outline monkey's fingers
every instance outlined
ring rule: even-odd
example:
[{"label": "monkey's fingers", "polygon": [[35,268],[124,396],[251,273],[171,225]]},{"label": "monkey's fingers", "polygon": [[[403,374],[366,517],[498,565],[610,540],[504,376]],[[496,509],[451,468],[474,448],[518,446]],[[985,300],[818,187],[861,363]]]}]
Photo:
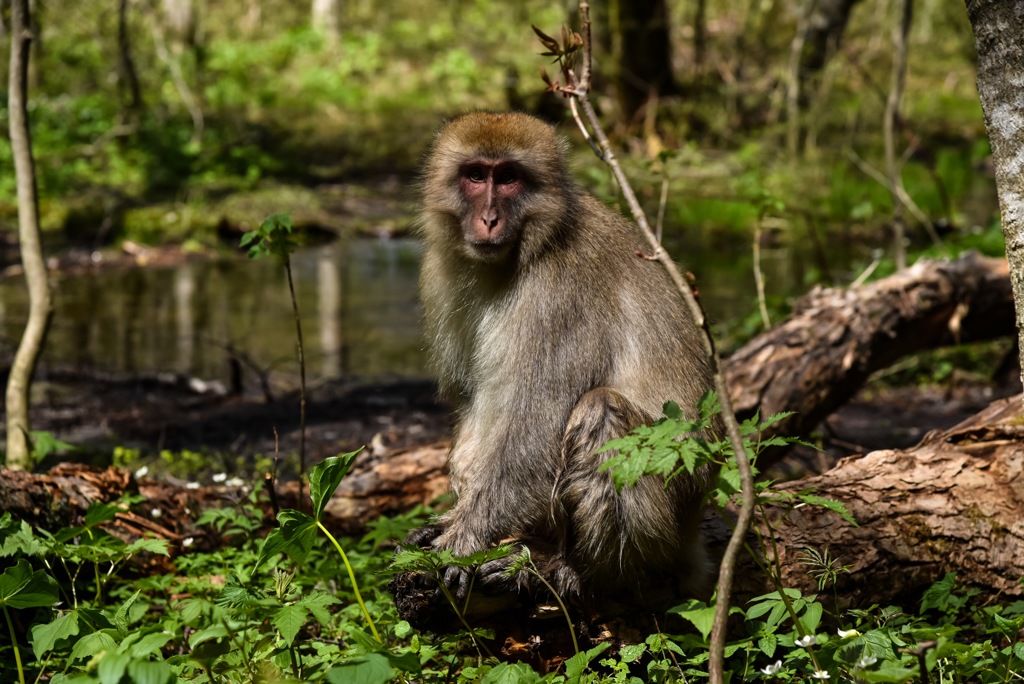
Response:
[{"label": "monkey's fingers", "polygon": [[443,577],[444,582],[449,591],[460,606],[465,604],[474,588],[475,580],[473,569],[463,568],[450,566],[445,569]]},{"label": "monkey's fingers", "polygon": [[435,540],[439,537],[443,530],[440,525],[432,524],[410,531],[403,541],[403,545],[425,548],[431,548]]}]

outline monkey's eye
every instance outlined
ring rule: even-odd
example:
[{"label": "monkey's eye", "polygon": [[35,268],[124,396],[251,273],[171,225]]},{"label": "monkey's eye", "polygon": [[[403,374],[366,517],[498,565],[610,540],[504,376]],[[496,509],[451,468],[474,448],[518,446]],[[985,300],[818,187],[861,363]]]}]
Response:
[{"label": "monkey's eye", "polygon": [[514,183],[518,180],[518,176],[514,169],[499,169],[495,175],[495,183],[503,185]]},{"label": "monkey's eye", "polygon": [[465,175],[471,182],[478,183],[484,182],[486,179],[486,174],[484,170],[479,167],[472,167],[466,170]]}]

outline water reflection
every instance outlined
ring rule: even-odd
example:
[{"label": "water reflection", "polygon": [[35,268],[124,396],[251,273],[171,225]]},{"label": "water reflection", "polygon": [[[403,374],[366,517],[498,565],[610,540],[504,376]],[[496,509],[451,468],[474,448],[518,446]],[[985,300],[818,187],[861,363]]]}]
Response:
[{"label": "water reflection", "polygon": [[[275,380],[296,384],[295,328],[284,271],[275,259],[191,262],[172,268],[146,268],[60,276],[55,279],[56,312],[42,365],[74,366],[123,373],[175,372],[231,384],[229,349],[260,369],[276,372]],[[302,318],[309,378],[361,377],[375,380],[386,376],[427,377],[429,373],[419,331],[420,312],[415,288],[421,247],[415,240],[342,240],[293,254],[293,269]],[[702,301],[712,320],[720,323],[743,319],[757,310],[750,243],[718,232],[695,230],[668,250],[697,275]],[[817,268],[809,252],[793,245],[763,247],[761,258],[769,297],[801,294],[808,269]],[[22,331],[27,311],[23,281],[12,279],[0,284],[0,326],[12,349]],[[243,373],[248,390],[257,390],[258,382],[253,373]],[[846,264],[856,261],[855,250],[848,246],[843,255]]]},{"label": "water reflection", "polygon": [[[236,349],[264,369],[296,374],[295,328],[284,270],[273,260],[194,262],[171,268],[149,268],[60,276],[55,279],[56,310],[42,364],[70,365],[126,373],[171,371],[207,379],[230,380],[227,348]],[[353,240],[302,250],[293,255],[293,271],[302,319],[308,371],[311,377],[359,376],[373,378],[396,374],[413,377],[427,376],[419,335],[419,310],[415,291],[420,246],[413,240]],[[0,283],[0,328],[10,342],[19,339],[27,312],[23,282],[15,279]]]}]

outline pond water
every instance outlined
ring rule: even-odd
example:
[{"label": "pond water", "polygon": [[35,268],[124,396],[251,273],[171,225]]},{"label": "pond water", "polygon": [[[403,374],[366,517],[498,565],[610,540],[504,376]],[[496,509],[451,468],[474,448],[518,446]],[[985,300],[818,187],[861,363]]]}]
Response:
[{"label": "pond water", "polygon": [[[274,259],[195,261],[169,268],[113,269],[55,278],[56,309],[43,360],[42,372],[50,365],[93,368],[118,373],[174,372],[209,380],[225,380],[229,377],[228,349],[233,349],[280,378],[297,375],[295,356],[295,328],[284,270]],[[293,269],[302,322],[309,377],[354,376],[377,378],[391,375],[426,376],[419,335],[416,282],[420,246],[414,240],[352,240],[301,250],[293,255]],[[16,344],[26,317],[24,285],[18,278],[0,283],[0,328],[10,344]]]},{"label": "pond water", "polygon": [[[115,269],[55,277],[56,311],[41,368],[42,378],[50,367],[88,368],[117,373],[173,372],[208,380],[229,380],[229,348],[271,374],[277,385],[296,386],[298,365],[295,360],[295,329],[284,271],[276,261],[239,259],[195,261],[169,268]],[[420,312],[416,290],[420,245],[413,239],[352,239],[301,250],[293,255],[293,268],[301,312],[309,378],[347,378],[428,377],[429,373],[419,331]],[[669,245],[670,252],[697,275],[701,298],[713,321],[736,321],[757,311],[750,242],[709,231],[692,231],[685,244]],[[787,296],[805,291],[804,277],[810,268],[820,268],[809,240],[796,240],[792,245],[762,248],[762,267],[770,296]],[[0,328],[11,350],[18,341],[26,316],[25,289],[20,277],[0,282]],[[243,373],[246,390],[259,389],[254,373]],[[845,264],[857,262],[858,249],[843,249]]]}]

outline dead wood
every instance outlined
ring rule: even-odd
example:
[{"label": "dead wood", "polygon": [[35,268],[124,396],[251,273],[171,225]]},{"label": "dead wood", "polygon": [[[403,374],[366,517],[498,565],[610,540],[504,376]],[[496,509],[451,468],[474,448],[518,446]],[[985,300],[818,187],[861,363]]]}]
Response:
[{"label": "dead wood", "polygon": [[[980,413],[947,430],[930,432],[917,446],[906,450],[882,450],[842,459],[836,467],[820,475],[781,485],[780,490],[791,491],[812,489],[818,495],[843,502],[857,523],[857,527],[821,507],[803,506],[786,511],[776,510],[758,524],[766,539],[775,539],[783,585],[812,593],[818,588],[801,558],[806,549],[827,550],[851,571],[839,575],[838,594],[845,605],[865,606],[912,597],[948,572],[956,572],[959,583],[982,590],[986,596],[1024,596],[1021,580],[1024,576],[1024,415],[1021,395],[996,401]],[[765,588],[763,574],[748,557],[747,566],[737,572],[740,595],[753,596]],[[712,545],[724,544],[724,531],[712,532]]]},{"label": "dead wood", "polygon": [[[982,258],[975,253],[968,253],[953,261],[922,260],[908,269],[878,281],[849,289],[815,288],[798,302],[792,314],[781,325],[756,337],[723,363],[734,408],[742,420],[759,410],[762,417],[789,410],[796,413],[772,426],[772,433],[792,436],[807,435],[824,419],[853,396],[873,372],[884,368],[905,355],[956,343],[986,340],[1014,334],[1015,316],[1006,259]],[[782,454],[778,452],[763,455],[760,465],[764,468]]]}]

